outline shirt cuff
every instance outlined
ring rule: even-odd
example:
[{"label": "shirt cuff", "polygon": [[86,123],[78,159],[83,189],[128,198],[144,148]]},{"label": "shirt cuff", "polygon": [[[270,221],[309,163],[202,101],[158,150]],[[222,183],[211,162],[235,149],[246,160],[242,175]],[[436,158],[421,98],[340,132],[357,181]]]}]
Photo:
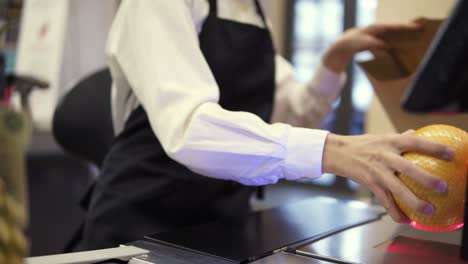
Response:
[{"label": "shirt cuff", "polygon": [[303,178],[319,178],[322,174],[322,160],[324,147],[327,136],[330,132],[323,130],[291,127],[288,138],[287,147],[287,151],[285,161],[285,179],[290,180],[297,180]]},{"label": "shirt cuff", "polygon": [[317,71],[315,75],[308,84],[308,88],[311,93],[317,93],[321,96],[330,100],[331,101],[335,100],[341,92],[343,88],[347,78],[347,76],[345,72],[338,74],[330,70],[325,66],[321,64]]}]

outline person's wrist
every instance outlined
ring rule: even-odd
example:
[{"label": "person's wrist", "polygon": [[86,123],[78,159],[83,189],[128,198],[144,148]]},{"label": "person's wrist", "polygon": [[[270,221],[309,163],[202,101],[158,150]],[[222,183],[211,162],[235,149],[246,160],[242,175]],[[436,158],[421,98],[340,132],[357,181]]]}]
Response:
[{"label": "person's wrist", "polygon": [[344,141],[342,136],[330,133],[327,137],[325,142],[322,160],[322,169],[323,173],[339,174],[339,170],[337,166],[340,160],[339,156],[339,152],[341,148],[345,145],[345,141]]}]

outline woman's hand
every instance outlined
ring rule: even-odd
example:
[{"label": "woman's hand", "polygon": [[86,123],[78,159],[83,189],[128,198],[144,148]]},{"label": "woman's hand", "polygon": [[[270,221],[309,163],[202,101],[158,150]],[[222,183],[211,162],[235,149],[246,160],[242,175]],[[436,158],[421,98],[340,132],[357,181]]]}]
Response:
[{"label": "woman's hand", "polygon": [[390,31],[414,31],[419,30],[421,26],[412,22],[411,24],[377,24],[362,28],[353,28],[348,30],[329,48],[324,57],[324,65],[329,69],[337,73],[343,72],[352,59],[355,54],[362,51],[373,49],[385,49],[389,48],[381,37],[384,34]]},{"label": "woman's hand", "polygon": [[430,216],[436,210],[432,205],[416,197],[395,174],[399,172],[418,181],[428,187],[442,193],[447,191],[447,184],[443,181],[402,157],[402,153],[411,151],[427,154],[445,160],[452,160],[455,154],[453,150],[444,145],[433,142],[421,137],[414,136],[410,133],[384,135],[341,136],[329,133],[325,146],[323,160],[323,172],[339,175],[350,179],[366,186],[372,191],[387,210],[390,216],[397,222],[408,223],[409,219],[397,207],[391,194],[395,194],[411,207]]}]

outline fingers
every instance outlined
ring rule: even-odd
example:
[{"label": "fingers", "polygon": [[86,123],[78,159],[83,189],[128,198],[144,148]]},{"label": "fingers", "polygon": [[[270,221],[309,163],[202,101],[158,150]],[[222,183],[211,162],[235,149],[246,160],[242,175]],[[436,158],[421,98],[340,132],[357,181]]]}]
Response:
[{"label": "fingers", "polygon": [[347,41],[352,47],[351,49],[354,53],[362,51],[371,49],[376,50],[383,49],[387,50],[391,48],[388,45],[384,40],[380,38],[383,33],[394,31],[413,31],[419,28],[419,25],[415,24],[377,24],[361,29],[355,29],[348,31],[347,37],[352,36],[354,38],[348,38],[354,41]]},{"label": "fingers", "polygon": [[426,187],[432,189],[437,192],[441,193],[445,193],[448,189],[446,182],[442,180],[416,165],[400,156],[395,154],[386,154],[386,159],[389,163],[389,165],[392,169],[405,175],[417,181]]},{"label": "fingers", "polygon": [[356,48],[356,52],[372,49],[388,49],[388,47],[386,43],[382,40],[372,36],[368,35],[364,35],[364,37],[360,43],[359,41]]},{"label": "fingers", "polygon": [[422,25],[415,23],[410,23],[406,24],[376,24],[369,26],[363,30],[367,33],[375,36],[384,34],[385,33],[393,31],[416,31],[422,29]]},{"label": "fingers", "polygon": [[402,223],[409,223],[410,221],[406,215],[398,208],[394,201],[392,195],[387,192],[383,189],[379,187],[375,187],[370,190],[375,194],[377,198],[385,209],[386,209],[388,213],[395,222]]},{"label": "fingers", "polygon": [[396,204],[391,194],[387,191],[385,194],[390,203],[390,206],[387,211],[394,221],[397,222],[405,224],[409,224],[411,221],[399,208]]},{"label": "fingers", "polygon": [[397,177],[393,173],[390,169],[384,169],[379,173],[378,177],[381,182],[381,185],[384,186],[392,193],[400,199],[406,204],[413,209],[419,212],[427,215],[431,215],[435,212],[435,208],[430,204],[420,199]]},{"label": "fingers", "polygon": [[455,155],[454,150],[447,146],[439,143],[434,142],[428,139],[422,137],[409,135],[405,134],[407,135],[402,135],[394,139],[394,144],[399,148],[402,153],[410,151],[413,152],[418,152],[426,154],[441,159],[449,161],[453,159]]}]

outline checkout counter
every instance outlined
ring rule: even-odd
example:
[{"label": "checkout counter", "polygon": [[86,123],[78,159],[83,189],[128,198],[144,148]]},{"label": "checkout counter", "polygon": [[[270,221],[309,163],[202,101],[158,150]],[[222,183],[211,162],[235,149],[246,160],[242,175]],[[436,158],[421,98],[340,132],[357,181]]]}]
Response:
[{"label": "checkout counter", "polygon": [[413,264],[468,263],[460,260],[460,248],[461,234],[460,230],[447,233],[430,233],[417,230],[411,227],[393,222],[383,208],[356,201],[347,201],[330,198],[313,198],[281,207],[253,213],[241,223],[215,222],[186,229],[152,235],[114,249],[41,257],[28,258],[25,263],[30,264],[114,263],[149,264],[171,263],[176,264],[228,264],[237,263],[270,264],[288,263],[296,264],[364,263],[369,264],[386,263]]}]

